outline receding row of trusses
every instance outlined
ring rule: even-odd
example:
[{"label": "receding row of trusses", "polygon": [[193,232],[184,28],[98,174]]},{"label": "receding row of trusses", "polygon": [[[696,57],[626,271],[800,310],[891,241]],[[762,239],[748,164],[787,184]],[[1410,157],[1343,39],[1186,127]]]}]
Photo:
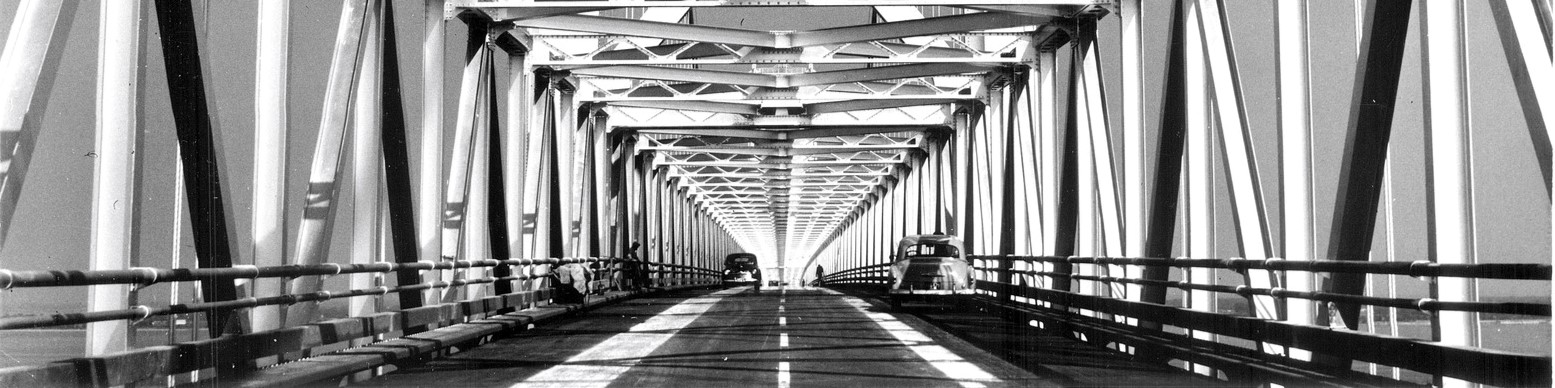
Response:
[{"label": "receding row of trusses", "polygon": [[[856,0],[712,1],[564,1],[452,2],[449,15],[472,9],[503,26],[530,51],[526,63],[566,75],[577,88],[576,102],[598,104],[608,114],[609,130],[633,134],[633,150],[646,157],[647,170],[664,177],[749,248],[768,245],[795,257],[807,255],[841,224],[879,198],[926,159],[932,146],[950,136],[957,108],[982,103],[989,89],[1014,67],[1031,63],[1034,52],[1064,38],[1064,28],[1078,15],[1101,12],[1108,1],[874,1]],[[694,22],[689,10],[702,7],[790,7],[795,6],[870,7],[872,18],[861,18],[847,27],[817,28],[808,20],[783,21],[784,30],[758,30],[723,27]]]}]

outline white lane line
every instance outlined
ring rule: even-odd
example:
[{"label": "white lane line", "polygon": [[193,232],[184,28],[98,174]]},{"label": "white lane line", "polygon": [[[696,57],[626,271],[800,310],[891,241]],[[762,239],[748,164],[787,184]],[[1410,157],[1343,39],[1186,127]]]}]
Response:
[{"label": "white lane line", "polygon": [[780,313],[785,311],[785,310],[784,306],[780,306],[782,305],[778,306],[778,310]]},{"label": "white lane line", "polygon": [[787,333],[780,333],[780,342],[779,346],[782,347],[788,347],[789,345],[789,337]]},{"label": "white lane line", "polygon": [[778,366],[778,387],[783,388],[787,388],[791,385],[790,370],[790,362],[780,362]]},{"label": "white lane line", "polygon": [[780,303],[786,303],[786,299],[784,298],[780,298]]},{"label": "white lane line", "polygon": [[554,366],[512,386],[519,387],[605,387],[634,366],[639,359],[646,357],[695,320],[726,296],[738,293],[743,289],[728,289],[700,297],[688,299],[630,328],[627,332],[618,334],[570,358],[564,363]]},{"label": "white lane line", "polygon": [[934,344],[933,339],[894,318],[891,314],[867,311],[869,304],[855,297],[846,297],[848,303],[874,322],[881,328],[910,349],[919,357],[929,363],[948,377],[959,381],[962,387],[984,387],[986,383],[997,383],[1001,380],[955,354],[942,346]]},{"label": "white lane line", "polygon": [[779,317],[778,322],[779,326],[786,326],[787,320],[786,322],[786,317]]}]

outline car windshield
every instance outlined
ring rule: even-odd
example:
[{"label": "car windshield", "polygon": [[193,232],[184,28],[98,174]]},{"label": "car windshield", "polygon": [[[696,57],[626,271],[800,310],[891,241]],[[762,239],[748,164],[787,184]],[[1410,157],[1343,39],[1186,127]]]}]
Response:
[{"label": "car windshield", "polygon": [[915,245],[908,247],[905,253],[905,257],[959,257],[959,251],[955,246],[944,243],[924,243]]}]

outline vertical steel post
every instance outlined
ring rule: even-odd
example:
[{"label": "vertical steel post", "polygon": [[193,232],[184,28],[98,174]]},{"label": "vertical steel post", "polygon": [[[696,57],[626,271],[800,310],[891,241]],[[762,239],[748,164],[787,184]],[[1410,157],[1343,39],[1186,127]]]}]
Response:
[{"label": "vertical steel post", "polygon": [[[122,270],[133,266],[135,187],[138,174],[135,151],[138,147],[137,106],[141,4],[138,0],[102,2],[100,11],[95,153],[90,244],[90,270]],[[85,355],[92,356],[129,350],[133,333],[126,320],[88,323],[86,331]],[[130,286],[114,284],[88,286],[88,311],[122,310],[131,306]]]},{"label": "vertical steel post", "polygon": [[[352,158],[352,230],[349,264],[368,264],[382,261],[378,256],[380,231],[380,187],[382,174],[381,143],[381,70],[383,66],[381,48],[383,4],[379,3],[368,9],[360,62],[353,99]],[[348,316],[364,316],[376,312],[378,297],[364,298],[347,298]],[[366,289],[376,287],[374,273],[349,274],[350,289]]]},{"label": "vertical steel post", "polygon": [[[1112,153],[1112,138],[1107,119],[1105,90],[1097,46],[1093,40],[1083,58],[1084,91],[1086,110],[1090,116],[1086,121],[1090,128],[1090,144],[1095,165],[1094,170],[1100,238],[1097,245],[1105,256],[1123,255],[1127,237],[1124,233],[1124,225],[1120,215],[1118,187]],[[1119,297],[1126,292],[1122,284],[1103,284],[1099,293],[1113,297]],[[1098,266],[1109,276],[1125,276],[1125,269],[1121,266]]]},{"label": "vertical steel post", "polygon": [[[1001,202],[999,208],[1000,226],[999,255],[1015,255],[1017,234],[1016,221],[1016,188],[1019,184],[1016,172],[1018,155],[1016,146],[1019,141],[1017,132],[1024,128],[1018,128],[1017,119],[1019,112],[1018,106],[1026,86],[1025,78],[1016,73],[1011,75],[1013,82],[1005,87],[1009,96],[1001,101],[1002,106],[1001,112],[1003,117],[995,118],[996,122],[1000,122],[1004,132],[1004,144],[1001,180]],[[1005,284],[1013,284],[1014,260],[1006,257],[999,260],[998,265],[1001,270],[997,276],[997,282]],[[1013,294],[1006,292],[1001,295],[1002,300],[1007,302],[1012,300]]]},{"label": "vertical steel post", "polygon": [[[1212,207],[1215,201],[1212,187],[1214,176],[1212,167],[1210,122],[1207,115],[1208,103],[1205,54],[1201,24],[1189,19],[1186,26],[1185,97],[1186,126],[1185,141],[1187,229],[1184,233],[1189,241],[1185,251],[1190,258],[1212,258],[1215,251],[1213,244],[1215,229]],[[1188,290],[1190,309],[1213,312],[1214,293],[1203,290]],[[1188,271],[1187,281],[1199,284],[1214,284],[1213,270],[1206,268],[1193,268]],[[1192,336],[1197,339],[1214,341],[1215,335],[1204,331],[1193,331]],[[1192,0],[1188,5],[1188,15],[1195,15],[1200,7],[1209,6]],[[1206,366],[1194,364],[1192,368],[1196,373],[1208,375],[1213,371]]]},{"label": "vertical steel post", "polygon": [[[422,52],[422,89],[421,132],[417,179],[416,232],[419,240],[419,261],[440,262],[441,252],[441,234],[443,203],[441,180],[443,175],[444,99],[444,47],[445,23],[442,17],[444,0],[425,0],[424,5]],[[437,303],[438,293],[434,288],[423,292],[423,302],[429,304]],[[422,279],[426,282],[438,280],[437,271],[426,271]]]},{"label": "vertical steel post", "polygon": [[[1141,0],[1122,0],[1120,4],[1120,20],[1122,116],[1121,126],[1123,135],[1122,162],[1123,183],[1119,190],[1122,195],[1123,255],[1131,257],[1145,257],[1146,217],[1145,196],[1148,186],[1145,177],[1146,165],[1145,144],[1146,140],[1143,110],[1143,91],[1140,73],[1142,69],[1141,56],[1141,42],[1143,38]],[[1141,301],[1142,285],[1130,284],[1125,288],[1128,300]],[[1126,268],[1126,277],[1132,279],[1144,279],[1144,267],[1131,265]]]},{"label": "vertical steel post", "polygon": [[[285,265],[285,255],[287,139],[288,127],[287,74],[289,35],[289,2],[284,0],[266,0],[257,2],[258,16],[256,39],[254,165],[253,169],[252,236],[254,240],[252,255],[254,264],[261,267]],[[258,306],[251,310],[252,328],[255,332],[281,328],[280,306]],[[284,290],[284,278],[261,278],[253,280],[253,296],[260,297],[281,295]]]},{"label": "vertical steel post", "polygon": [[[1424,65],[1425,123],[1427,127],[1427,154],[1426,163],[1430,177],[1426,193],[1429,206],[1430,253],[1435,262],[1445,264],[1472,264],[1476,262],[1474,197],[1471,122],[1468,101],[1469,87],[1465,53],[1464,4],[1459,1],[1422,2],[1421,11]],[[1480,346],[1478,313],[1458,311],[1440,311],[1434,317],[1437,340],[1446,345],[1473,347]],[[1477,300],[1477,284],[1474,278],[1441,277],[1436,279],[1432,297],[1447,302],[1468,302]],[[1439,383],[1445,386],[1470,386],[1469,382],[1443,377]]]},{"label": "vertical steel post", "polygon": [[[1313,260],[1314,237],[1313,222],[1310,105],[1310,92],[1308,67],[1307,0],[1281,0],[1276,3],[1277,29],[1277,90],[1279,98],[1278,110],[1281,142],[1282,226],[1284,260],[1303,261]],[[1309,325],[1313,323],[1314,303],[1306,299],[1290,298],[1285,301],[1287,321],[1298,324]],[[1297,292],[1309,292],[1313,290],[1312,273],[1304,271],[1291,271],[1286,273],[1285,288]],[[1310,353],[1292,348],[1292,357],[1310,361]]]},{"label": "vertical steel post", "polygon": [[[1075,91],[1067,102],[1074,113],[1072,117],[1076,131],[1075,145],[1077,150],[1076,169],[1077,176],[1076,197],[1077,214],[1075,230],[1076,246],[1073,254],[1082,257],[1097,256],[1097,220],[1099,211],[1097,200],[1098,191],[1097,162],[1094,143],[1097,137],[1091,121],[1096,118],[1090,111],[1088,96],[1091,91],[1087,82],[1085,59],[1094,43],[1094,20],[1088,20],[1079,27],[1078,39],[1070,45],[1073,49],[1070,65],[1072,87]],[[1078,280],[1079,293],[1085,295],[1097,295],[1100,290],[1098,282],[1091,280]],[[1080,275],[1089,276],[1099,275],[1096,264],[1080,264],[1076,270]],[[1083,311],[1088,316],[1095,316],[1093,312]]]},{"label": "vertical steel post", "polygon": [[1051,255],[1057,255],[1056,247],[1058,234],[1060,177],[1059,168],[1061,149],[1058,141],[1060,130],[1057,125],[1056,95],[1056,52],[1049,49],[1040,49],[1037,54],[1036,73],[1037,71],[1038,105],[1037,111],[1040,164],[1038,173],[1041,180],[1039,201],[1042,215],[1041,219],[1043,234],[1041,238],[1041,253]]},{"label": "vertical steel post", "polygon": [[524,237],[526,180],[528,154],[529,124],[534,98],[532,80],[528,67],[526,52],[509,52],[508,61],[508,71],[509,83],[506,93],[507,104],[506,120],[502,131],[508,140],[502,145],[504,162],[503,172],[505,211],[504,215],[506,219],[505,230],[508,240],[508,254],[515,258],[527,257],[531,253],[525,250]]}]

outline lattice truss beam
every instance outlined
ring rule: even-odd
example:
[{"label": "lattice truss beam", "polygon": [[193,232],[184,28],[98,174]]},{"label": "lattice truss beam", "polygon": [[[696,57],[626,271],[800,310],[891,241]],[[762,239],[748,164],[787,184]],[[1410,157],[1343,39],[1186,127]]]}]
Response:
[{"label": "lattice truss beam", "polygon": [[[766,239],[795,256],[809,255],[817,243],[847,219],[887,195],[891,188],[933,157],[935,144],[948,139],[958,109],[986,105],[990,87],[1005,81],[1011,68],[1032,63],[1036,51],[1067,38],[1064,29],[1078,15],[1099,12],[1108,1],[876,1],[862,0],[641,2],[643,1],[563,1],[451,2],[448,15],[472,11],[506,28],[495,41],[522,46],[527,66],[547,69],[577,88],[572,100],[608,117],[601,131],[629,134],[630,156],[642,156],[644,173],[658,174],[723,227],[748,241]],[[698,7],[800,6],[873,6],[875,20],[862,20],[856,25],[825,29],[757,30],[688,24],[687,11]],[[927,18],[916,5],[946,6]]]}]

